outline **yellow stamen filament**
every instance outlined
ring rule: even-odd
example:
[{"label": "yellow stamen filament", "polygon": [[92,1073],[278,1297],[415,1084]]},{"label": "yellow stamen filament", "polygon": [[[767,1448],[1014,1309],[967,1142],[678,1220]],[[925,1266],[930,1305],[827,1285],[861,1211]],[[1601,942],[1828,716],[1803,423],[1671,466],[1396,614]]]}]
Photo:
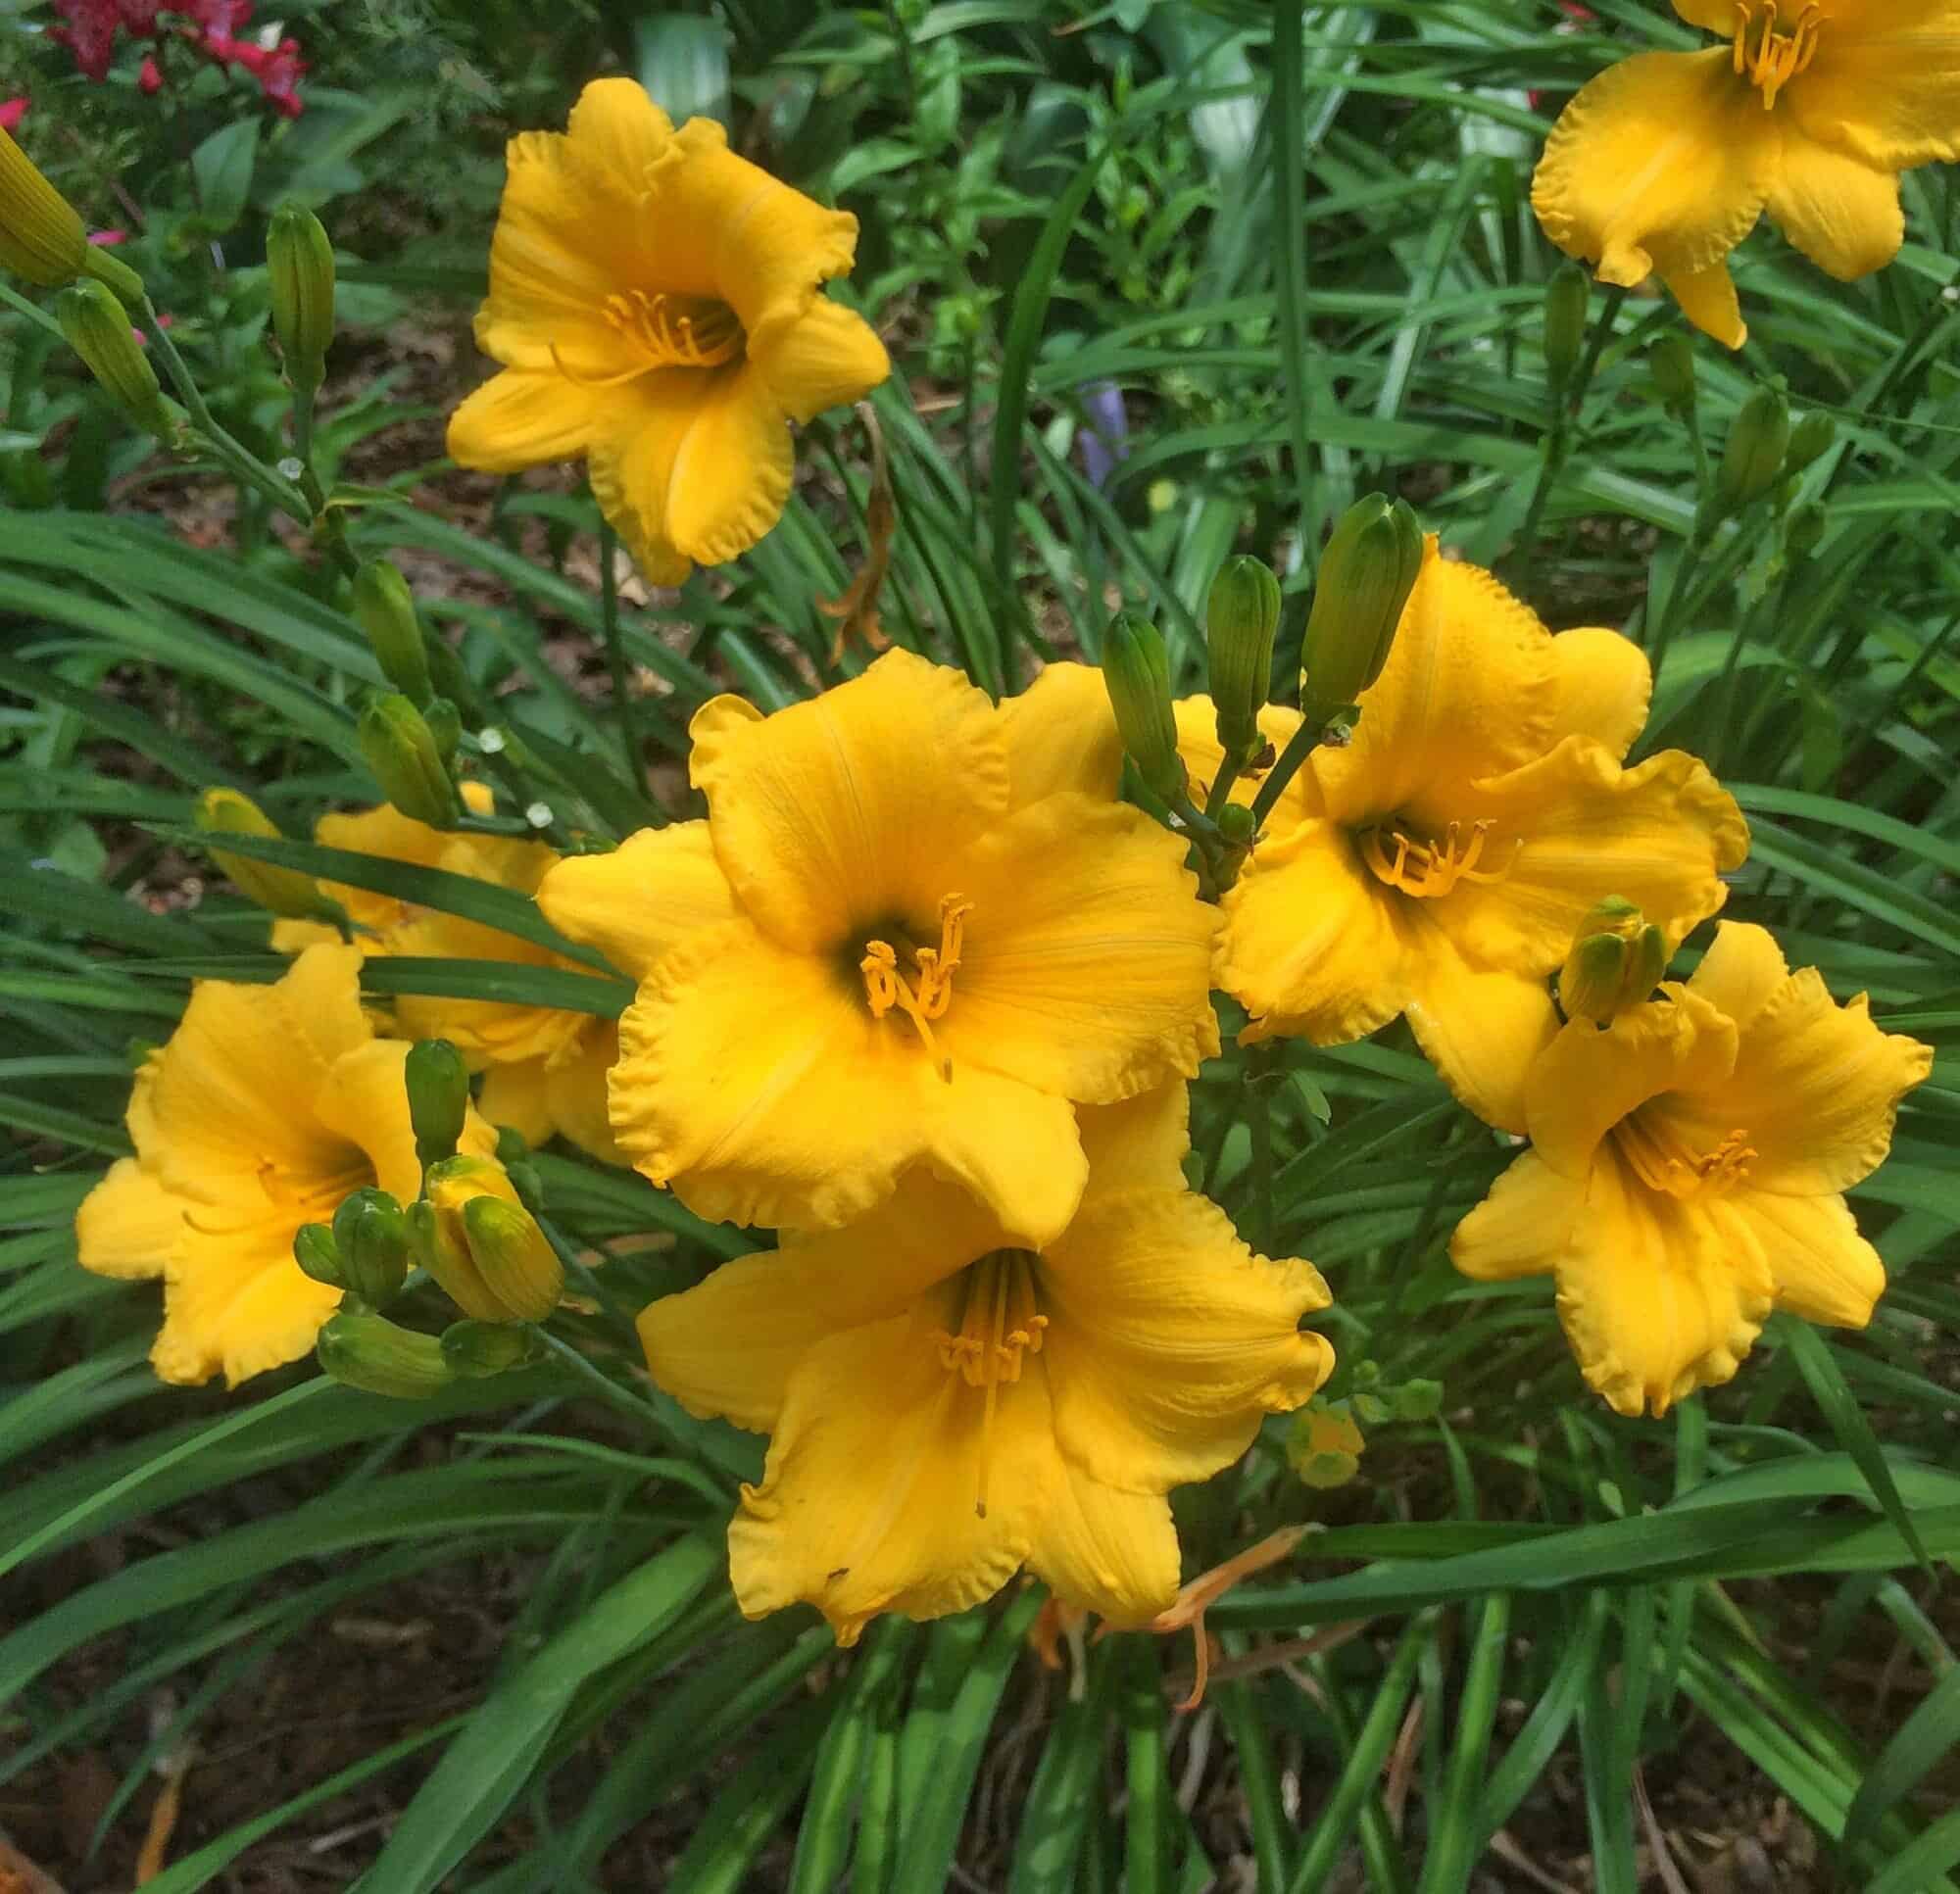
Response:
[{"label": "yellow stamen filament", "polygon": [[1760,1152],[1748,1142],[1748,1134],[1740,1128],[1729,1132],[1709,1150],[1697,1152],[1683,1144],[1677,1135],[1652,1115],[1637,1110],[1614,1127],[1612,1135],[1618,1149],[1647,1188],[1684,1200],[1709,1192],[1723,1194],[1748,1180],[1751,1162]]},{"label": "yellow stamen filament", "polygon": [[1424,844],[1399,831],[1378,827],[1365,831],[1359,839],[1363,859],[1383,884],[1417,898],[1432,898],[1449,894],[1460,882],[1491,883],[1502,880],[1510,866],[1497,870],[1479,868],[1492,823],[1482,819],[1473,824],[1467,844],[1462,839],[1460,822],[1449,822],[1441,843]]},{"label": "yellow stamen filament", "polygon": [[720,302],[635,290],[607,297],[603,312],[608,322],[640,356],[638,363],[610,374],[594,376],[572,368],[555,344],[551,348],[553,362],[563,375],[580,385],[597,388],[619,385],[657,368],[712,368],[739,357],[746,345],[746,336],[732,309]]},{"label": "yellow stamen filament", "polygon": [[952,1060],[939,1052],[930,1025],[945,1015],[952,1000],[953,977],[959,964],[963,944],[963,923],[973,904],[957,894],[946,896],[940,902],[941,941],[937,948],[912,948],[917,970],[916,989],[900,973],[896,948],[881,939],[866,941],[864,954],[858,964],[865,984],[866,997],[874,1019],[881,1019],[896,1007],[910,1020],[945,1082],[952,1081]]},{"label": "yellow stamen filament", "polygon": [[1796,17],[1792,29],[1778,33],[1779,0],[1737,0],[1737,20],[1733,44],[1733,70],[1762,91],[1765,110],[1772,108],[1779,90],[1810,65],[1816,54],[1822,24],[1822,8],[1813,1],[1797,13],[1795,0],[1789,0],[1786,12]]},{"label": "yellow stamen filament", "polygon": [[987,1518],[994,1431],[1001,1385],[1020,1381],[1024,1355],[1041,1353],[1048,1318],[1039,1311],[1035,1286],[1035,1259],[1025,1250],[994,1251],[965,1270],[959,1332],[938,1331],[933,1336],[943,1368],[983,1392],[982,1431],[975,1511],[978,1518]]}]

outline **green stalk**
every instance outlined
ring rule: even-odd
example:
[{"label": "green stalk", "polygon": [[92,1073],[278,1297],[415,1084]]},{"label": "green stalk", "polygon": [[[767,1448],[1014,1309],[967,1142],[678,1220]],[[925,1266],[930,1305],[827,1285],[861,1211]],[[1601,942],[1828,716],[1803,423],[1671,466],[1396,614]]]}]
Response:
[{"label": "green stalk", "polygon": [[1323,730],[1304,720],[1292,737],[1262,783],[1251,805],[1255,833],[1264,823],[1283,792],[1323,737]]}]

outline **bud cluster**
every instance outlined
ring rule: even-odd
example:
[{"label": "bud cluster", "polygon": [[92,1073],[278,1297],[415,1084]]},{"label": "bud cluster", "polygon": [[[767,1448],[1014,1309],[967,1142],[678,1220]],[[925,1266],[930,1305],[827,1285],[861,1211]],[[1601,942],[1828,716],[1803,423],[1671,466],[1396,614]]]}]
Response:
[{"label": "bud cluster", "polygon": [[1568,1020],[1586,1020],[1603,1028],[1621,1013],[1649,999],[1665,971],[1671,950],[1664,930],[1646,921],[1640,907],[1620,898],[1608,898],[1595,905],[1583,922],[1558,976],[1558,1001]]}]

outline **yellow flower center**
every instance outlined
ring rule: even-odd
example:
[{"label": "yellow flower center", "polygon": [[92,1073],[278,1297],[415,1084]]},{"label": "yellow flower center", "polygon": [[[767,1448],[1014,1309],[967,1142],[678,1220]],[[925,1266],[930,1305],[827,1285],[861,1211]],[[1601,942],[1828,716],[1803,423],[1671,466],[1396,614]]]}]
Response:
[{"label": "yellow flower center", "polygon": [[1709,1150],[1697,1152],[1687,1144],[1664,1119],[1642,1108],[1630,1114],[1613,1128],[1612,1136],[1620,1152],[1646,1187],[1679,1199],[1690,1199],[1706,1193],[1725,1193],[1747,1180],[1750,1161],[1760,1155],[1743,1129],[1731,1130]]},{"label": "yellow flower center", "polygon": [[1482,819],[1474,823],[1465,842],[1460,822],[1449,822],[1441,840],[1418,841],[1397,827],[1379,825],[1362,832],[1358,839],[1362,857],[1377,878],[1389,887],[1418,898],[1431,898],[1448,895],[1462,880],[1485,884],[1502,880],[1509,867],[1494,870],[1480,867],[1492,822]]},{"label": "yellow flower center", "polygon": [[733,310],[720,301],[638,290],[608,295],[603,310],[608,322],[639,360],[614,374],[594,377],[572,370],[553,344],[552,358],[562,373],[582,385],[600,387],[616,385],[657,369],[680,368],[703,369],[716,367],[740,357],[746,347],[746,334]]},{"label": "yellow flower center", "polygon": [[939,905],[941,933],[939,947],[908,947],[918,972],[915,988],[900,969],[898,951],[881,937],[867,940],[859,967],[864,983],[867,1001],[874,1019],[881,1019],[896,1008],[908,1018],[947,1083],[952,1079],[951,1060],[939,1053],[930,1025],[945,1015],[953,997],[953,977],[961,957],[964,920],[973,904],[955,893],[944,897]]},{"label": "yellow flower center", "polygon": [[1023,1357],[1041,1352],[1048,1318],[1040,1312],[1036,1293],[1038,1258],[1026,1250],[996,1250],[965,1268],[956,1286],[963,1293],[958,1333],[940,1329],[932,1337],[954,1388],[962,1381],[967,1386],[983,1390],[982,1438],[975,1515],[985,1519],[990,1480],[992,1437],[1001,1385],[1020,1381]]},{"label": "yellow flower center", "polygon": [[1788,30],[1779,31],[1779,0],[1738,0],[1733,48],[1734,70],[1762,92],[1765,110],[1773,107],[1778,92],[1789,79],[1806,69],[1815,57],[1822,24],[1822,9],[1816,4],[1797,5],[1797,0],[1784,0],[1783,17],[1793,22]]},{"label": "yellow flower center", "polygon": [[346,1168],[332,1175],[293,1174],[265,1159],[256,1169],[263,1200],[228,1199],[224,1206],[203,1205],[184,1211],[186,1225],[204,1236],[234,1236],[262,1228],[289,1236],[307,1222],[329,1222],[342,1201],[356,1190],[375,1185],[378,1177],[366,1154],[354,1149]]}]

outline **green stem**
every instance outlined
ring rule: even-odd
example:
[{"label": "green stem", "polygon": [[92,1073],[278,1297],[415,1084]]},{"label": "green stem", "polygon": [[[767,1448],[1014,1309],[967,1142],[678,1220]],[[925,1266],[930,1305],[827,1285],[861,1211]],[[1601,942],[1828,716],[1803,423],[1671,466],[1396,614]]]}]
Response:
[{"label": "green stem", "polygon": [[1275,214],[1277,299],[1281,332],[1280,355],[1299,510],[1298,527],[1304,546],[1317,546],[1320,537],[1311,444],[1310,360],[1304,311],[1307,282],[1303,165],[1303,0],[1280,0],[1273,13],[1272,158],[1277,199]]},{"label": "green stem", "polygon": [[613,693],[618,732],[628,783],[637,791],[644,791],[645,773],[643,737],[637,706],[630,691],[630,671],[623,647],[615,568],[617,541],[612,525],[602,518],[599,534],[602,622],[606,657]]},{"label": "green stem", "polygon": [[1282,794],[1311,753],[1322,741],[1323,729],[1304,720],[1295,733],[1260,786],[1251,805],[1255,834],[1262,826]]},{"label": "green stem", "polygon": [[1203,811],[1206,817],[1215,823],[1219,814],[1228,804],[1232,789],[1258,747],[1256,742],[1252,745],[1225,751],[1218,770],[1207,794]]}]

